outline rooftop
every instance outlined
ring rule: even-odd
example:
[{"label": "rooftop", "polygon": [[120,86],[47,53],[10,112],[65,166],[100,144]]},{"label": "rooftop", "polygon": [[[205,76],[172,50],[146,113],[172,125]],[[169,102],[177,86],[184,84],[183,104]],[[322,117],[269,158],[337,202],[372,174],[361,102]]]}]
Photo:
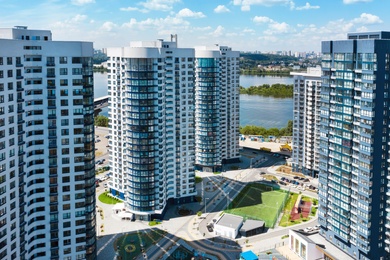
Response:
[{"label": "rooftop", "polygon": [[261,227],[262,227],[266,224],[265,223],[264,221],[252,220],[246,220],[240,230],[246,231],[254,229]]},{"label": "rooftop", "polygon": [[217,225],[234,228],[237,229],[239,228],[243,221],[243,217],[237,216],[230,214],[225,213],[219,218],[215,224]]},{"label": "rooftop", "polygon": [[295,233],[295,235],[296,235],[300,237],[309,243],[313,243],[317,245],[317,249],[327,254],[328,255],[333,257],[333,259],[353,260],[354,258],[350,256],[350,255],[343,251],[327,240],[317,232],[315,233],[305,233],[294,230],[291,231]]}]

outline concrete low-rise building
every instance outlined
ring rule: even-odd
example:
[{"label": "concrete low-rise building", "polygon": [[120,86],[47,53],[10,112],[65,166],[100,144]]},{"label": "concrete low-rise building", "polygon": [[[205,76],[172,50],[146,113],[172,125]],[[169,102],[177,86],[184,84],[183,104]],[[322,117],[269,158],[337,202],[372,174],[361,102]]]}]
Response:
[{"label": "concrete low-rise building", "polygon": [[216,235],[217,235],[229,238],[234,239],[236,238],[239,232],[239,231],[243,224],[243,217],[237,216],[231,214],[227,214],[225,213],[218,219],[214,225],[215,236]]},{"label": "concrete low-rise building", "polygon": [[265,222],[264,221],[254,220],[246,220],[243,224],[239,231],[241,235],[241,236],[246,237],[252,236],[260,234],[264,232],[265,224]]},{"label": "concrete low-rise building", "polygon": [[318,232],[303,232],[291,230],[289,232],[289,248],[293,254],[297,255],[299,258],[307,260],[323,259],[334,260],[338,259],[349,260],[354,259],[321,236]]}]

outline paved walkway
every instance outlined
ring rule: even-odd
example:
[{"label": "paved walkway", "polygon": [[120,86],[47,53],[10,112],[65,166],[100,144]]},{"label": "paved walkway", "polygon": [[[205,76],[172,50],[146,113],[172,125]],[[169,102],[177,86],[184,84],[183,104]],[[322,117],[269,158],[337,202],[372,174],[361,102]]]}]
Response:
[{"label": "paved walkway", "polygon": [[[154,227],[167,231],[167,233],[173,235],[161,248],[160,253],[163,254],[164,250],[168,251],[183,239],[187,241],[189,246],[192,246],[204,252],[212,254],[217,254],[218,258],[225,259],[235,259],[241,251],[251,250],[258,254],[258,253],[273,249],[287,244],[288,240],[281,237],[288,233],[289,228],[277,227],[263,234],[248,238],[241,238],[231,242],[232,245],[217,242],[212,240],[213,235],[207,231],[206,225],[214,219],[219,217],[221,212],[248,182],[259,180],[260,171],[265,171],[275,174],[281,174],[276,172],[276,167],[269,167],[260,169],[255,168],[251,169],[229,170],[225,171],[220,174],[216,174],[204,172],[197,172],[197,176],[203,177],[203,182],[196,185],[198,193],[204,199],[203,203],[193,203],[181,205],[192,211],[192,215],[188,216],[180,216],[178,213],[178,205],[172,206],[168,208],[164,218],[162,224]],[[97,224],[98,230],[97,234],[101,237],[98,241],[98,259],[108,259],[114,256],[113,242],[119,237],[121,233],[131,232],[139,230],[150,229],[148,222],[142,221],[136,221],[134,222],[122,220],[112,211],[113,205],[103,204],[97,198],[97,206],[103,210],[102,217],[97,213]],[[251,162],[247,160],[241,164],[246,167],[254,161],[261,161],[264,155],[260,153],[252,153],[255,159]],[[294,229],[303,228],[316,225],[316,220],[314,219],[300,225],[293,226]],[[97,197],[104,191],[103,184],[97,190]],[[200,218],[195,215],[199,210],[204,214]],[[277,160],[273,158],[270,160]]]}]

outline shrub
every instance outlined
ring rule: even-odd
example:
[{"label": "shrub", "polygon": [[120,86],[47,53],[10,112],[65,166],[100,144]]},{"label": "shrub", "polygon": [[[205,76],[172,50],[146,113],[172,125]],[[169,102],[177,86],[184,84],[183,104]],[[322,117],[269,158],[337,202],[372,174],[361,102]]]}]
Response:
[{"label": "shrub", "polygon": [[198,211],[197,214],[198,218],[199,217],[202,215],[202,211]]}]

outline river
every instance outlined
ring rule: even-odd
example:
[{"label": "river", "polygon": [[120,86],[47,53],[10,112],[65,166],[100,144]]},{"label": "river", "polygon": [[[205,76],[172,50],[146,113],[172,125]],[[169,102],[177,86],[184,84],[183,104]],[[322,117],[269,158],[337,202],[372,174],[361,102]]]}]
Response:
[{"label": "river", "polygon": [[[293,116],[293,102],[291,98],[277,98],[258,96],[240,95],[240,126],[250,125],[263,126],[261,127],[269,128],[274,127],[279,128],[286,127],[288,120],[292,120]],[[270,85],[278,83],[285,84],[293,84],[293,77],[285,77],[242,75],[240,77],[240,85],[244,87],[255,86],[265,84],[270,84]],[[95,93],[95,98],[107,95],[107,82],[106,73],[94,73]],[[108,116],[108,110],[106,107],[102,112],[103,115]]]}]

